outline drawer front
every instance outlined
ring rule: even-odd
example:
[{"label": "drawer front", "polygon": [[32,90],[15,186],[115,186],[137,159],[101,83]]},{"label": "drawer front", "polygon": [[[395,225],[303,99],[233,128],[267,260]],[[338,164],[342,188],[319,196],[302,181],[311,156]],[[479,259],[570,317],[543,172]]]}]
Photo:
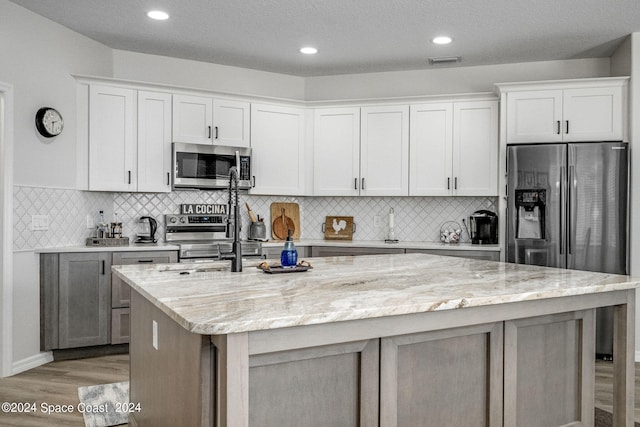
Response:
[{"label": "drawer front", "polygon": [[[113,254],[112,265],[150,264],[161,263],[176,263],[178,258],[177,251],[147,251],[145,252],[116,252]],[[129,307],[130,301],[130,287],[119,278],[112,276],[111,288],[111,308],[120,308]]]}]

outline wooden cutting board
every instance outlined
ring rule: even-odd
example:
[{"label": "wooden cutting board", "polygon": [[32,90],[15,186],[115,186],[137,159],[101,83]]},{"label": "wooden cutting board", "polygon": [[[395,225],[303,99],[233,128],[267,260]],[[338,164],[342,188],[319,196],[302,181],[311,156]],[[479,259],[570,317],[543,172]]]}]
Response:
[{"label": "wooden cutting board", "polygon": [[[301,233],[299,204],[295,203],[275,202],[270,205],[272,238],[276,240],[285,240],[287,236],[287,227],[293,228],[292,238],[299,241]],[[283,208],[284,210],[284,222],[283,219]]]}]

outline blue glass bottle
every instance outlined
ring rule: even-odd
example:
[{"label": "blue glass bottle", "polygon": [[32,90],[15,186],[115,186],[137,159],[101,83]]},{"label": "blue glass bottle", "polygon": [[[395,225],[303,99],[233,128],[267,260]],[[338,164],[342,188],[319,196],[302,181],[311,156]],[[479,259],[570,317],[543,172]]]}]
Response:
[{"label": "blue glass bottle", "polygon": [[292,239],[291,235],[291,231],[289,228],[287,237],[285,242],[284,247],[281,253],[281,263],[282,267],[287,268],[292,268],[296,267],[297,263],[298,254]]}]

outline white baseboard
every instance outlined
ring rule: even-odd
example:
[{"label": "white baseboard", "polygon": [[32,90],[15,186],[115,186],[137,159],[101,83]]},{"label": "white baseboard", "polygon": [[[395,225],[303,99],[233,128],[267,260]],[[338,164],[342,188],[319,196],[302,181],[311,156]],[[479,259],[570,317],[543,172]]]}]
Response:
[{"label": "white baseboard", "polygon": [[52,352],[43,352],[15,362],[12,365],[12,371],[11,375],[15,375],[22,372],[26,371],[53,361],[53,356]]}]

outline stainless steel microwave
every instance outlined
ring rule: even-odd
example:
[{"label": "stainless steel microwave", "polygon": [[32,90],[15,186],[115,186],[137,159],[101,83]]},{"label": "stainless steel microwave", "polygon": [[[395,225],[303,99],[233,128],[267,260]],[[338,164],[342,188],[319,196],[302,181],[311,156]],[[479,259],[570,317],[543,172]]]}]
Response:
[{"label": "stainless steel microwave", "polygon": [[239,164],[239,189],[251,189],[251,148],[185,143],[172,143],[173,189],[228,189],[230,168]]}]

